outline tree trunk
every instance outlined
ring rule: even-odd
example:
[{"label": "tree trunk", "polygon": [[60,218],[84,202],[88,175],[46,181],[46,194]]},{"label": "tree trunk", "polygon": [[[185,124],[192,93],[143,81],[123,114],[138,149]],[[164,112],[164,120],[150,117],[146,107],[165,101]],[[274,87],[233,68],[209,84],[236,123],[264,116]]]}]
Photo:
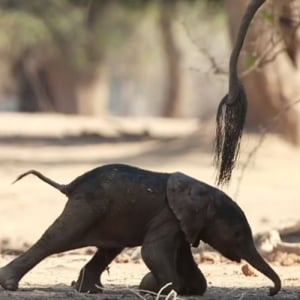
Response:
[{"label": "tree trunk", "polygon": [[[243,52],[240,57],[240,64],[242,80],[245,87],[249,102],[247,120],[247,129],[258,130],[260,125],[268,125],[268,122],[272,122],[272,118],[283,112],[274,126],[272,130],[279,133],[287,140],[295,144],[300,144],[300,104],[296,105],[290,105],[300,98],[300,91],[299,87],[300,77],[300,61],[299,57],[300,51],[300,31],[299,26],[300,0],[294,0],[284,1],[280,0],[272,0],[262,7],[262,13],[258,13],[254,23],[248,33]],[[231,37],[234,41],[237,30],[248,1],[244,0],[226,0],[225,4],[229,17],[229,25]]]},{"label": "tree trunk", "polygon": [[44,63],[42,67],[44,70],[48,84],[49,90],[51,94],[53,105],[56,112],[67,114],[78,114],[78,96],[77,90],[81,83],[76,72],[75,72],[60,57],[56,57],[54,61],[49,61]]},{"label": "tree trunk", "polygon": [[166,1],[163,1],[160,10],[160,16],[159,23],[162,39],[162,45],[165,53],[166,71],[166,89],[165,102],[164,108],[163,115],[167,117],[173,117],[176,115],[178,106],[180,89],[181,80],[180,71],[179,56],[179,52],[177,48],[175,39],[173,34],[172,25],[172,21],[174,14],[174,3],[170,3]]},{"label": "tree trunk", "polygon": [[48,111],[54,111],[54,107],[52,101],[51,95],[50,95],[45,74],[38,64],[36,59],[28,52],[23,55],[15,64],[13,68],[13,74],[17,80],[18,84],[19,97],[20,101],[20,110],[25,112]]},{"label": "tree trunk", "polygon": [[20,110],[28,112],[55,112],[67,114],[79,114],[78,91],[82,84],[82,82],[78,76],[63,59],[57,57],[54,59],[40,61],[30,54],[26,54],[16,63],[13,69],[13,73],[19,84],[19,88]]}]

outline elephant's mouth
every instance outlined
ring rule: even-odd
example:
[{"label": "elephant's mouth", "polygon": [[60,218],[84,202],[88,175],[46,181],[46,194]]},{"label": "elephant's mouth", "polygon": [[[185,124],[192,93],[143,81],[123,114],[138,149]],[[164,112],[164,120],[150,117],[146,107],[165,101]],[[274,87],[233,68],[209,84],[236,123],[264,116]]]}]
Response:
[{"label": "elephant's mouth", "polygon": [[240,263],[241,261],[241,257],[235,253],[227,251],[220,251],[221,254],[228,259],[232,261]]},{"label": "elephant's mouth", "polygon": [[213,243],[209,243],[210,246],[214,248],[214,249],[220,253],[226,258],[232,261],[240,263],[242,258],[240,254],[236,253],[236,251],[229,248],[221,247],[217,246],[219,245],[214,245]]},{"label": "elephant's mouth", "polygon": [[228,245],[224,246],[224,242],[222,246],[221,243],[220,243],[213,241],[208,241],[208,240],[205,235],[204,237],[203,235],[202,239],[204,242],[208,244],[212,247],[226,258],[232,261],[240,263],[242,258],[240,254],[235,249],[231,249],[233,248],[232,245]]}]

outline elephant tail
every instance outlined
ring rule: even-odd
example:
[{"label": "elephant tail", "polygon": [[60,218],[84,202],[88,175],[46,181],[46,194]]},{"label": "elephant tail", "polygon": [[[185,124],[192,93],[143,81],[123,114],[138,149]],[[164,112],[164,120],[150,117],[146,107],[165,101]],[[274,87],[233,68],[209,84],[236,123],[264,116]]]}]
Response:
[{"label": "elephant tail", "polygon": [[12,184],[13,184],[20,180],[24,177],[30,174],[34,175],[40,179],[53,187],[58,190],[65,195],[68,195],[68,192],[67,185],[60,184],[45,176],[41,173],[35,170],[30,170],[20,175],[14,180]]}]

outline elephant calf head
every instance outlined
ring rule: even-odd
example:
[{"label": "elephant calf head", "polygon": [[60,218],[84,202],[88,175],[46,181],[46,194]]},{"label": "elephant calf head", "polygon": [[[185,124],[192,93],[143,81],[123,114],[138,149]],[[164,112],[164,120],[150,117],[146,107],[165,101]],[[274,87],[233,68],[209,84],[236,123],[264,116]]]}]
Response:
[{"label": "elephant calf head", "polygon": [[239,206],[223,192],[213,187],[181,173],[174,173],[169,177],[167,185],[167,195],[170,207],[178,220],[188,242],[194,246],[197,246],[201,240],[209,244],[227,258],[234,261],[238,262],[242,259],[246,260],[250,264],[274,282],[274,287],[270,289],[270,295],[275,295],[281,288],[281,282],[278,276],[269,265],[265,262],[256,249],[254,243],[251,229],[245,215]]}]

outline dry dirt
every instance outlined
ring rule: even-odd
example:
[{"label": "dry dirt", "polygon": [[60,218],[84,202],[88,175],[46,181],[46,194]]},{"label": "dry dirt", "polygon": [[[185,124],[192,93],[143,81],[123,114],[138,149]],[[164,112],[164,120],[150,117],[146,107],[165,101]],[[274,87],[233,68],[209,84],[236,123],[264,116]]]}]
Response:
[{"label": "dry dirt", "polygon": [[[0,119],[0,160],[1,164],[0,175],[0,235],[2,254],[0,261],[1,267],[14,257],[6,254],[9,249],[22,250],[35,241],[61,211],[65,203],[65,198],[55,190],[33,177],[29,177],[14,185],[10,185],[17,175],[28,169],[37,169],[60,182],[66,183],[87,170],[106,163],[126,163],[153,170],[164,171],[181,171],[214,185],[215,170],[212,164],[212,151],[213,127],[208,124],[200,124],[195,120],[129,119],[109,118],[103,119],[49,115],[1,114]],[[239,166],[235,172],[231,185],[223,189],[232,196],[244,210],[255,233],[299,222],[300,202],[300,160],[299,149],[291,147],[274,136],[268,135],[250,163],[240,182],[242,166],[260,137],[246,135],[243,140]],[[0,300],[5,299],[140,299],[135,295],[139,280],[147,270],[143,263],[112,263],[109,274],[104,274],[103,279],[106,289],[103,295],[82,295],[69,288],[70,282],[76,278],[79,270],[90,257],[82,251],[74,254],[57,255],[46,259],[23,278],[18,292],[8,292],[0,289]],[[208,262],[201,263],[201,268],[207,278],[209,285],[208,291],[202,299],[269,299],[267,294],[270,281],[260,274],[255,277],[245,277],[241,270],[241,265],[225,262],[212,263]],[[271,263],[283,280],[283,289],[274,299],[300,299],[300,264],[292,264],[284,267],[278,260]]]}]

